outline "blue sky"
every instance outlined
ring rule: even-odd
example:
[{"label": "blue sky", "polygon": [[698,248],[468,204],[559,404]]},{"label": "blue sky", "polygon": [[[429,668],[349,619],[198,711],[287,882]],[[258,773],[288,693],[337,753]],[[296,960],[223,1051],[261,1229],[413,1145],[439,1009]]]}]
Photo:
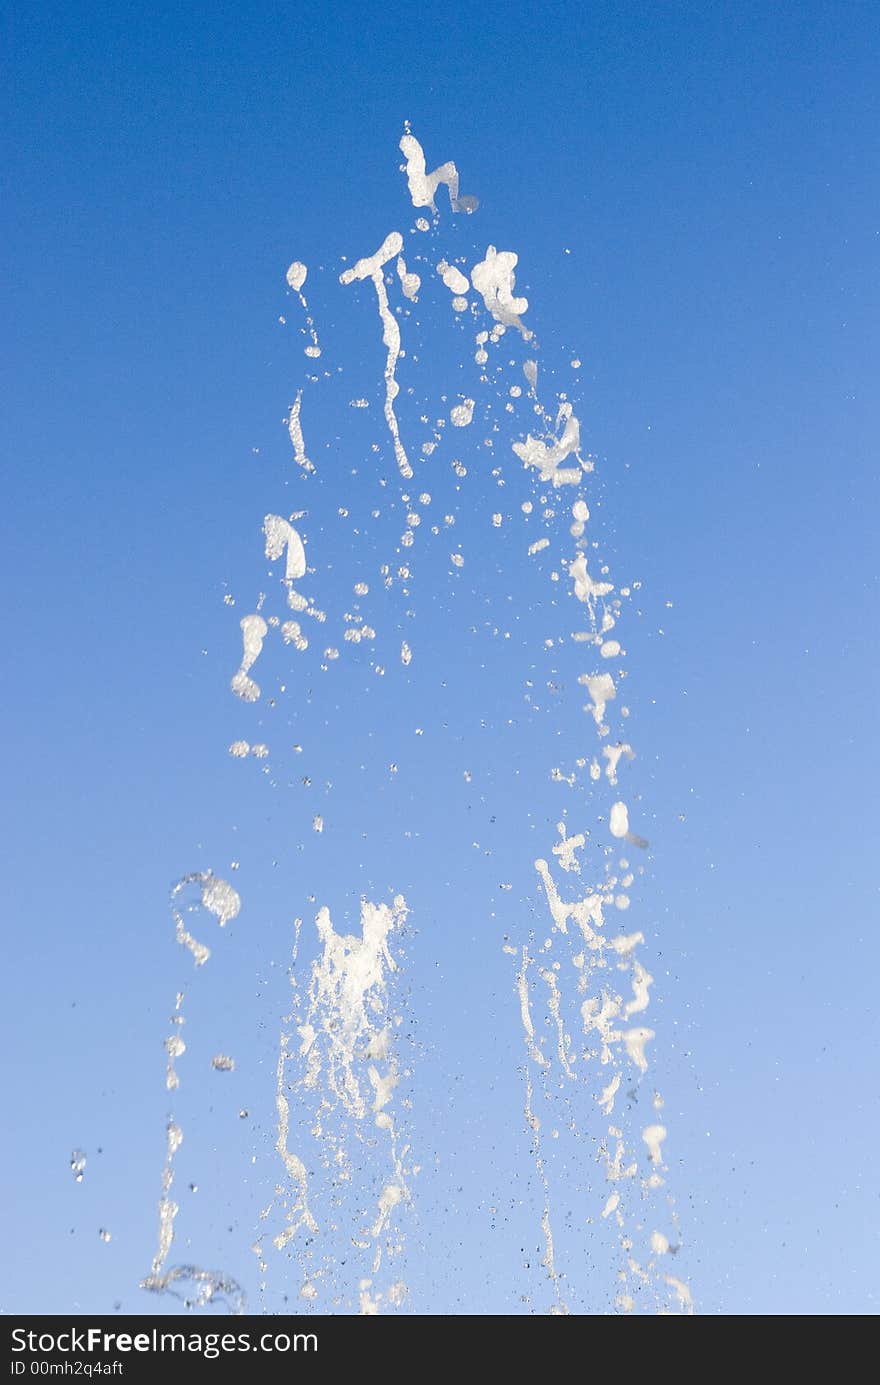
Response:
[{"label": "blue sky", "polygon": [[[342,917],[363,890],[412,894],[413,1137],[425,1153],[410,1257],[411,1311],[523,1312],[521,1293],[542,1311],[534,1191],[521,1115],[521,1033],[501,936],[520,927],[533,855],[549,851],[556,802],[544,779],[548,765],[582,753],[575,692],[562,719],[523,713],[517,687],[553,614],[534,569],[491,553],[480,578],[450,581],[439,548],[414,589],[413,671],[377,694],[357,661],[287,698],[283,736],[301,744],[313,798],[292,774],[229,761],[230,740],[281,737],[264,708],[250,722],[226,686],[240,654],[238,620],[268,583],[259,533],[263,515],[301,503],[283,420],[304,366],[284,271],[294,257],[316,268],[307,288],[334,378],[315,393],[308,441],[324,471],[313,500],[325,603],[342,611],[354,547],[334,510],[369,505],[374,427],[344,405],[382,382],[379,325],[369,287],[338,289],[339,269],[412,220],[396,143],[408,118],[433,163],[453,157],[481,209],[442,228],[461,255],[490,242],[515,251],[552,388],[569,390],[598,469],[585,489],[615,579],[643,584],[626,614],[633,781],[651,849],[635,906],[657,982],[651,1006],[688,1277],[703,1313],[876,1312],[872,1247],[877,1227],[876,887],[869,812],[876,769],[875,363],[878,345],[877,14],[870,5],[623,5],[385,8],[211,5],[196,12],[87,4],[21,9],[3,22],[7,253],[2,293],[9,382],[0,427],[8,460],[3,583],[10,596],[6,686],[7,1099],[13,1132],[2,1151],[10,1201],[2,1307],[11,1312],[156,1309],[136,1287],[152,1253],[165,1115],[162,1042],[182,969],[165,903],[174,879],[238,860],[243,909],[196,1004],[236,1042],[236,1094],[255,1117],[215,1136],[202,1108],[190,1122],[229,1151],[210,1210],[186,1211],[194,1237],[254,1289],[248,1249],[261,1188],[235,1172],[270,1152],[272,1072],[293,916],[311,917],[311,893]],[[610,1257],[583,1226],[566,1247],[583,1311],[606,1311]],[[421,390],[438,395],[454,335],[425,309]],[[476,566],[493,486],[481,476],[456,534]],[[520,623],[509,651],[466,631],[485,620],[503,625],[513,606]],[[513,766],[535,790],[533,826],[504,774]],[[401,760],[399,788],[364,789],[391,757]],[[90,1155],[77,1187],[66,1164],[74,1146]],[[478,787],[468,799],[457,777],[466,762]],[[328,819],[320,839],[308,831],[314,810]],[[494,853],[472,865],[472,838]]]}]

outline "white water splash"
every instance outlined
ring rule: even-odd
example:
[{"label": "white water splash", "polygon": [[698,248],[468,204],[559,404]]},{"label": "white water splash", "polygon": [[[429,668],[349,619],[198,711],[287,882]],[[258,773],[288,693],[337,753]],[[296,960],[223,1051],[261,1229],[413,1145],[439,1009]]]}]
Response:
[{"label": "white water splash", "polygon": [[450,413],[450,419],[453,425],[458,428],[463,428],[469,426],[472,422],[475,403],[473,399],[468,398],[463,400],[460,404],[453,407]]},{"label": "white water splash", "polygon": [[[561,436],[545,442],[529,434],[524,442],[513,442],[512,449],[526,467],[535,467],[542,482],[550,482],[555,486],[579,484],[583,473],[590,468],[579,459],[578,452],[580,444],[579,422],[571,413],[565,419]],[[576,467],[564,467],[560,465],[574,455],[580,464]]]},{"label": "white water splash", "polygon": [[286,275],[287,283],[295,292],[299,293],[306,281],[308,270],[306,265],[297,261],[293,261],[289,267]]},{"label": "white water splash", "polygon": [[[610,737],[625,669],[604,670],[599,662],[624,658],[615,630],[627,588],[616,589],[585,536],[591,508],[578,491],[594,466],[581,452],[581,425],[565,393],[546,406],[538,397],[538,359],[509,359],[519,382],[507,385],[502,413],[493,402],[488,353],[511,330],[504,352],[538,351],[534,333],[523,321],[530,302],[515,292],[518,255],[489,246],[467,277],[447,255],[404,254],[404,236],[393,230],[377,249],[338,275],[341,286],[371,281],[382,327],[385,424],[401,482],[413,482],[415,466],[432,467],[453,435],[462,452],[448,461],[458,495],[481,447],[498,496],[481,520],[492,542],[509,541],[519,560],[534,559],[527,582],[552,581],[586,629],[551,631],[544,648],[586,645],[592,662],[575,676],[587,693],[588,729],[600,745],[549,777],[560,791],[609,792],[634,753],[628,741]],[[525,1116],[539,1196],[540,1265],[550,1289],[549,1313],[566,1313],[577,1272],[567,1244],[567,1215],[553,1148],[563,1126],[580,1165],[602,1171],[587,1187],[588,1222],[603,1222],[618,1239],[618,1310],[694,1311],[688,1285],[659,1268],[678,1248],[674,1207],[658,1208],[666,1127],[653,1123],[638,1131],[620,1106],[647,1071],[654,1031],[641,1022],[654,980],[638,957],[644,934],[616,932],[609,919],[630,907],[631,869],[609,859],[624,841],[646,846],[630,829],[628,808],[617,794],[600,814],[608,859],[599,871],[583,802],[577,802],[577,832],[561,818],[555,839],[534,863],[551,922],[549,937],[504,948],[519,961],[515,985],[525,1052]],[[360,932],[337,931],[328,906],[317,910],[311,964],[297,962],[302,927],[296,922],[290,1012],[281,1029],[275,1073],[275,1188],[252,1244],[265,1284],[281,1265],[297,1277],[287,1285],[312,1312],[354,1302],[365,1316],[399,1309],[408,1291],[390,1264],[403,1248],[406,1212],[413,1198],[413,1172],[401,1088],[406,1076],[398,1040],[404,1012],[394,1000],[407,907],[398,895],[390,905],[361,901]],[[465,586],[467,525],[452,537],[459,511],[437,498],[442,489],[422,479],[401,489],[397,547],[380,554],[373,577],[365,566],[340,579],[352,607],[341,618],[328,592],[327,614],[293,587],[307,573],[303,512],[264,516],[265,558],[284,565],[280,583],[297,620],[282,620],[261,592],[255,611],[240,621],[244,651],[231,688],[244,703],[257,704],[262,691],[251,675],[270,629],[278,629],[310,684],[345,659],[369,658],[370,675],[416,685],[430,637],[412,663],[410,590],[421,547],[448,535],[448,580]],[[461,379],[420,414],[401,407],[407,450],[398,417],[401,320],[419,325],[410,304],[443,301],[434,271],[459,312],[475,320],[478,373]],[[172,1194],[182,1127],[170,1117],[159,1213],[159,1245],[146,1286],[198,1305],[222,1298],[237,1312],[243,1300],[234,1281],[191,1266],[167,1267],[179,1209]],[[434,213],[433,237],[440,235],[437,189],[447,187],[452,212],[475,210],[477,199],[459,196],[458,169],[450,162],[428,173],[423,150],[408,128],[401,142],[411,203]],[[305,452],[300,388],[286,420],[299,475],[314,496],[324,482]],[[238,895],[213,877],[192,876],[220,927],[238,914]],[[185,1054],[181,991],[166,1046],[166,1085],[176,1093]],[[303,834],[316,844],[336,841],[338,816],[312,804],[302,815]],[[386,631],[373,611],[371,592],[399,589],[410,606]],[[269,747],[251,733],[227,746],[234,760],[267,759]],[[177,938],[201,967],[211,954],[175,912]],[[341,488],[334,513],[359,536],[364,521]],[[287,282],[301,300],[309,270],[295,260]],[[303,624],[329,621],[312,652]],[[211,1061],[215,1073],[233,1073],[233,1060],[219,1051]],[[499,463],[513,455],[523,464],[513,477]],[[387,504],[391,488],[377,492],[374,520]],[[576,491],[557,515],[563,485]],[[473,570],[479,583],[484,554],[477,549]],[[526,540],[513,529],[514,521],[531,525]],[[367,411],[370,400],[358,396],[351,408]],[[341,874],[351,869],[344,852],[338,856]],[[239,1078],[214,1078],[218,1090]],[[432,231],[421,216],[414,231]]]},{"label": "white water splash", "polygon": [[[223,1273],[189,1265],[168,1267],[167,1263],[175,1237],[175,1222],[181,1208],[173,1195],[177,1155],[184,1140],[184,1131],[174,1114],[169,1114],[166,1125],[165,1157],[162,1170],[158,1215],[157,1247],[149,1273],[140,1286],[154,1293],[169,1293],[183,1300],[189,1308],[203,1306],[216,1299],[226,1304],[232,1313],[245,1312],[245,1298],[239,1286]],[[208,872],[195,872],[181,879],[171,890],[170,905],[177,943],[190,953],[197,968],[202,968],[211,956],[209,947],[194,936],[187,926],[184,914],[203,911],[212,916],[219,927],[224,928],[239,915],[241,904],[237,891],[226,881]],[[176,994],[171,1033],[166,1039],[166,1090],[177,1096],[181,1083],[176,1064],[186,1054],[187,1046],[180,1033],[186,1021],[183,1012],[185,992],[181,989]],[[214,1065],[232,1070],[232,1060],[221,1056],[214,1059]],[[197,899],[185,907],[182,902],[187,892],[195,889]],[[187,1283],[193,1286],[192,1298],[186,1292]]]},{"label": "white water splash", "polygon": [[[326,906],[318,911],[315,924],[319,949],[304,990],[295,980],[301,925],[297,921],[291,974],[292,1009],[281,1035],[276,1079],[277,1149],[288,1180],[265,1215],[281,1212],[282,1226],[272,1237],[273,1248],[296,1258],[311,1301],[321,1299],[329,1265],[337,1290],[344,1273],[311,1208],[311,1182],[303,1152],[290,1149],[290,1097],[311,1110],[309,1142],[321,1165],[346,1185],[354,1186],[353,1146],[362,1147],[372,1124],[385,1148],[385,1170],[375,1209],[352,1230],[351,1245],[363,1254],[370,1294],[359,1299],[362,1312],[378,1312],[383,1298],[402,1301],[403,1287],[381,1293],[374,1285],[385,1259],[400,1254],[403,1242],[396,1214],[410,1199],[406,1162],[409,1145],[402,1140],[393,1098],[400,1079],[394,1032],[399,1020],[391,1008],[391,984],[399,965],[393,945],[409,911],[400,895],[389,905],[362,901],[360,934],[337,933]],[[258,1247],[264,1269],[268,1268],[261,1236]]]},{"label": "white water splash", "polygon": [[406,298],[413,302],[418,302],[418,295],[421,285],[421,279],[419,275],[408,270],[403,255],[398,255],[396,267],[402,291]]},{"label": "white water splash", "polygon": [[259,685],[247,675],[261,654],[264,640],[268,632],[268,626],[259,614],[252,614],[243,618],[240,623],[242,634],[243,650],[241,662],[230,683],[231,690],[245,702],[254,702],[259,699],[261,691]]},{"label": "white water splash", "polygon": [[383,274],[383,267],[399,255],[403,246],[403,239],[399,232],[393,231],[374,254],[363,258],[340,276],[340,282],[345,285],[370,278],[374,286],[387,354],[384,374],[386,391],[384,414],[392,438],[395,454],[402,478],[409,479],[414,474],[401,439],[394,404],[400,389],[395,374],[401,348],[400,330],[390,307]]},{"label": "white water splash", "polygon": [[297,579],[306,575],[306,557],[303,542],[297,530],[287,521],[276,515],[267,515],[264,520],[265,548],[266,557],[274,561],[280,558],[286,552],[286,561],[284,581],[289,587]]},{"label": "white water splash", "polygon": [[449,289],[452,294],[461,298],[469,292],[471,285],[469,280],[459,269],[441,259],[436,268],[437,272],[445,286]]},{"label": "white water splash", "polygon": [[401,138],[399,146],[406,159],[405,169],[410,196],[414,207],[429,207],[436,214],[435,194],[439,186],[445,185],[448,190],[451,209],[454,213],[462,211],[470,213],[476,210],[479,204],[478,199],[471,196],[459,196],[459,176],[455,163],[450,161],[440,166],[431,173],[427,173],[424,151],[418,140],[409,131]]},{"label": "white water splash", "polygon": [[306,454],[305,442],[301,420],[302,390],[298,390],[294,403],[291,407],[288,419],[288,431],[294,451],[294,458],[296,463],[307,474],[315,472],[314,464],[309,460]]},{"label": "white water splash", "polygon": [[471,272],[471,281],[475,290],[480,294],[487,309],[502,332],[509,327],[515,327],[522,335],[524,340],[531,340],[533,333],[522,324],[521,316],[528,310],[528,300],[524,297],[515,297],[513,291],[515,283],[515,268],[518,262],[518,254],[508,251],[499,252],[491,244],[487,249],[484,260],[475,265]]},{"label": "white water splash", "polygon": [[313,359],[321,356],[321,349],[313,319],[310,314],[306,298],[302,291],[308,274],[308,267],[300,261],[293,261],[286,272],[286,279],[289,286],[297,295],[305,316],[306,328],[310,339],[309,345],[304,348],[305,355]]}]

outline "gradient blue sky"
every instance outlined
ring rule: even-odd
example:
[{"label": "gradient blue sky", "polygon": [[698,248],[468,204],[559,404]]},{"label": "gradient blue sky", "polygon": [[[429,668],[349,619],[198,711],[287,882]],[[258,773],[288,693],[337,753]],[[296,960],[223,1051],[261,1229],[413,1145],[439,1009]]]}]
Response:
[{"label": "gradient blue sky", "polygon": [[[272,872],[291,809],[256,768],[230,764],[224,747],[247,729],[226,685],[239,656],[237,620],[265,582],[258,527],[292,473],[282,418],[302,373],[302,356],[276,320],[292,310],[282,277],[291,258],[329,265],[369,252],[408,213],[396,142],[408,118],[433,163],[452,156],[482,205],[466,234],[516,251],[544,348],[585,361],[574,396],[589,450],[601,460],[594,490],[604,550],[617,575],[644,583],[627,631],[637,775],[653,850],[639,905],[658,982],[653,1014],[690,1278],[700,1311],[714,1314],[876,1312],[877,1160],[877,894],[871,810],[876,782],[876,442],[878,430],[878,10],[868,3],[475,6],[105,5],[86,3],[8,9],[2,21],[5,267],[1,289],[6,354],[3,583],[8,599],[4,821],[7,1052],[3,1308],[6,1312],[149,1310],[135,1286],[152,1253],[165,1110],[161,1043],[181,972],[165,905],[169,884],[188,871],[242,860],[240,951],[217,984],[239,1022],[243,1103],[271,1108],[271,1065],[291,917],[341,873],[328,830],[306,886],[290,860]],[[411,950],[424,1049],[414,1126],[439,1163],[418,1233],[426,1245],[411,1307],[510,1312],[537,1281],[507,1256],[520,1231],[515,1214],[493,1248],[484,1213],[495,1191],[480,1184],[502,1116],[516,1126],[518,1017],[504,968],[484,987],[500,938],[456,853],[441,799],[430,845],[404,872],[426,901]],[[380,379],[375,306],[349,289],[318,325],[357,379]],[[234,1181],[210,1222],[246,1277],[251,1202]],[[503,809],[492,766],[509,752],[502,729],[466,752],[485,759],[485,818]],[[327,778],[359,753],[356,726],[315,753],[315,773]],[[385,807],[388,843],[445,750],[413,766],[409,800]],[[517,599],[541,627],[533,574],[522,564]],[[366,866],[381,894],[393,848],[378,843]],[[535,847],[517,841],[496,878],[528,867]],[[455,992],[453,1023],[440,1014],[433,964]],[[86,1180],[75,1187],[66,1164],[75,1145],[90,1153]],[[340,722],[318,705],[290,740]],[[337,809],[354,827],[376,808],[367,795]],[[329,415],[314,427],[322,445],[355,424]],[[527,1173],[525,1139],[497,1165]],[[556,749],[538,738],[525,761],[546,767]],[[419,724],[412,687],[390,710]],[[266,1147],[267,1133],[249,1127],[239,1154]],[[475,674],[474,708],[494,696]],[[265,980],[267,1016],[252,998]],[[499,1072],[491,1098],[480,1075]]]}]

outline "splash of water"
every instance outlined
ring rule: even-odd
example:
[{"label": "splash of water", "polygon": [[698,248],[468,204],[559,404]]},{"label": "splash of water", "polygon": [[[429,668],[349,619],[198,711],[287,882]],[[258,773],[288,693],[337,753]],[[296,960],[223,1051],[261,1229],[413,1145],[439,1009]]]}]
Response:
[{"label": "splash of water", "polygon": [[[175,1223],[181,1209],[173,1194],[176,1170],[176,1158],[184,1139],[184,1130],[173,1113],[169,1113],[166,1126],[166,1144],[158,1209],[157,1246],[149,1273],[141,1282],[141,1287],[157,1294],[169,1294],[180,1299],[188,1307],[203,1307],[215,1300],[226,1305],[232,1313],[244,1313],[246,1306],[245,1296],[236,1282],[222,1272],[189,1265],[171,1266],[167,1264],[175,1237]],[[209,946],[195,937],[187,926],[187,915],[202,913],[211,916],[222,929],[239,915],[241,902],[237,891],[226,881],[208,872],[194,872],[177,882],[170,893],[170,906],[177,943],[191,954],[196,968],[203,968],[212,955]],[[181,1083],[176,1063],[186,1055],[187,1047],[183,1037],[185,992],[182,988],[176,994],[170,1033],[165,1041],[166,1059],[166,1090],[177,1098]],[[214,1065],[232,1064],[230,1059],[221,1057]],[[187,893],[195,890],[195,897],[185,904]]]},{"label": "splash of water", "polygon": [[[549,935],[539,944],[533,932],[503,949],[518,962],[514,983],[524,1045],[524,1116],[540,1203],[541,1265],[550,1289],[549,1313],[567,1314],[575,1272],[554,1232],[559,1185],[555,1144],[564,1125],[575,1160],[598,1162],[602,1177],[582,1190],[585,1221],[617,1229],[616,1310],[691,1313],[694,1307],[686,1280],[666,1271],[681,1239],[668,1186],[661,1095],[652,1094],[653,1118],[639,1129],[633,1115],[655,1031],[642,1022],[654,980],[638,956],[644,934],[618,931],[611,919],[628,911],[637,870],[617,850],[648,847],[632,824],[617,778],[636,753],[612,721],[629,715],[618,694],[626,674],[618,627],[630,589],[616,587],[589,534],[590,506],[580,491],[595,465],[582,451],[580,421],[564,391],[549,403],[539,395],[536,332],[523,321],[531,305],[516,289],[517,253],[489,244],[472,263],[452,253],[404,256],[404,236],[392,229],[378,247],[337,276],[343,288],[369,282],[375,294],[385,350],[383,417],[400,481],[406,487],[451,437],[491,426],[482,444],[492,461],[503,451],[518,462],[521,519],[545,530],[522,549],[528,563],[554,562],[549,578],[571,601],[576,620],[566,639],[579,663],[573,679],[589,699],[581,705],[597,748],[570,770],[552,766],[549,779],[576,794],[573,812],[583,814],[580,771],[609,799],[602,814],[609,842],[596,848],[587,829],[571,831],[565,808],[557,837],[534,862],[536,895],[549,915]],[[301,962],[302,924],[296,921],[290,971],[290,1010],[281,1028],[275,1071],[275,1158],[284,1175],[262,1213],[253,1246],[265,1287],[279,1259],[299,1278],[299,1297],[308,1309],[355,1300],[362,1315],[398,1310],[408,1293],[393,1264],[404,1248],[404,1217],[414,1198],[410,1139],[397,1095],[404,1069],[397,1039],[403,1015],[396,997],[408,908],[401,895],[387,904],[361,899],[359,932],[337,932],[327,905],[315,914],[311,964]],[[439,280],[458,320],[476,324],[473,355],[481,386],[421,417],[429,436],[409,439],[399,407],[403,312]],[[341,627],[317,656],[299,621],[264,614],[262,593],[255,609],[241,620],[242,656],[230,687],[243,704],[257,704],[262,690],[250,675],[273,632],[322,670],[393,633],[396,665],[407,672],[413,660],[412,642],[398,629],[383,636],[359,608],[345,613]],[[167,1125],[157,1252],[144,1286],[201,1307],[216,1299],[242,1312],[243,1292],[228,1276],[187,1265],[167,1268],[179,1208],[172,1195],[182,1128],[171,1116]],[[287,608],[322,625],[329,616],[295,586],[308,575],[309,538],[300,513],[265,515],[263,533],[266,561],[278,565]],[[432,521],[432,494],[400,490],[406,524],[380,566],[381,590],[409,593],[418,542],[447,536],[457,519],[451,511]],[[459,171],[451,161],[428,173],[424,151],[408,126],[400,144],[412,206],[430,211],[439,235],[438,188],[446,187],[452,213],[476,211],[477,199],[459,194]],[[214,876],[192,875],[171,892],[177,940],[202,967],[210,950],[189,931],[177,901],[185,886],[201,889],[200,905],[223,926],[239,913],[237,892]],[[301,427],[305,387],[298,389],[286,420],[299,481],[317,485]],[[166,1087],[176,1094],[185,1047],[181,990],[166,1043]],[[320,355],[317,332],[302,291],[309,270],[295,259],[286,274],[305,316],[306,356]],[[509,332],[528,357],[506,362],[518,371],[500,410],[496,398],[505,367],[491,362]],[[242,738],[227,747],[234,760],[268,759],[268,745]],[[460,541],[449,553],[449,580],[461,574],[467,560]],[[490,529],[500,531],[512,521],[501,509],[490,512]],[[459,456],[452,459],[457,491],[469,471]],[[232,1072],[233,1059],[217,1053],[213,1068]],[[428,233],[433,223],[419,216],[409,234]],[[361,578],[352,586],[360,604],[371,592]],[[313,833],[324,835],[325,815],[312,814]],[[566,535],[556,521],[564,487]],[[370,655],[373,674],[384,678],[387,665]],[[350,406],[367,411],[371,401],[360,395]],[[499,487],[507,484],[500,465],[491,472]],[[515,413],[528,409],[526,428]]]}]

